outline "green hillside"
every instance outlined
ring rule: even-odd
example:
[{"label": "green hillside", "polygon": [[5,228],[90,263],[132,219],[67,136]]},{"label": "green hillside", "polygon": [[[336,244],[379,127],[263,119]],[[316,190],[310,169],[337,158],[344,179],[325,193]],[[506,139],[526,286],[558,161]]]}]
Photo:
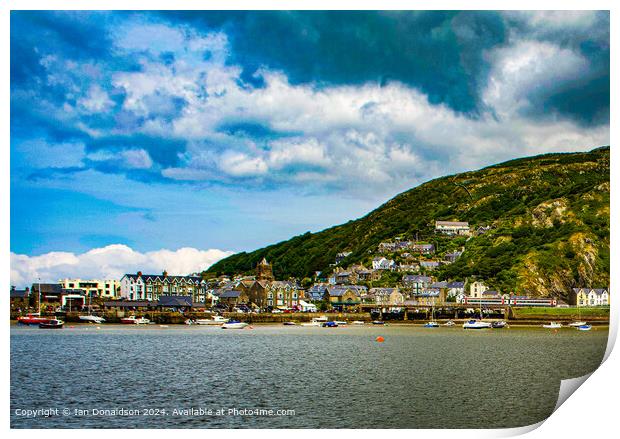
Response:
[{"label": "green hillside", "polygon": [[[213,265],[207,275],[250,273],[261,258],[266,257],[274,266],[274,274],[279,278],[312,276],[315,271],[329,272],[337,253],[345,251],[353,252],[339,266],[360,262],[367,264],[377,252],[378,243],[401,237],[434,243],[439,253],[464,247],[464,253],[455,263],[443,266],[432,273],[441,279],[462,280],[473,277],[485,279],[489,285],[502,291],[527,291],[533,294],[559,294],[565,296],[572,286],[607,286],[609,282],[609,225],[610,221],[609,146],[585,153],[551,154],[514,160],[480,170],[435,179],[398,195],[362,218],[315,233],[307,233],[252,252],[235,254]],[[468,221],[472,227],[491,226],[490,230],[470,237],[449,238],[434,234],[434,220]]]}]

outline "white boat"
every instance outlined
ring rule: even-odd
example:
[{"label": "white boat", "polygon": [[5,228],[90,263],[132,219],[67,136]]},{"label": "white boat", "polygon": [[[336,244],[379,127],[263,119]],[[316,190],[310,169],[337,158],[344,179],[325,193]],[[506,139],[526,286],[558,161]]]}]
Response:
[{"label": "white boat", "polygon": [[425,324],[424,323],[423,327],[428,328],[437,328],[440,326],[434,319],[434,307],[432,307],[431,318],[431,320]]},{"label": "white boat", "polygon": [[79,316],[79,320],[89,323],[94,323],[99,324],[105,322],[104,318],[98,316],[92,315],[91,310],[91,294],[89,294],[88,309],[88,315],[83,315]]},{"label": "white boat", "polygon": [[548,324],[541,325],[544,327],[542,328],[553,329],[557,329],[562,327],[563,326],[559,323],[555,322],[551,322]]},{"label": "white boat", "polygon": [[186,319],[184,323],[186,325],[193,325],[195,324],[194,320],[190,319]]},{"label": "white boat", "polygon": [[197,319],[193,322],[199,325],[221,325],[225,323],[229,322],[230,319],[217,315],[215,316],[214,316],[210,319]]},{"label": "white boat", "polygon": [[138,318],[135,316],[129,316],[131,317],[122,318],[121,321],[122,324],[150,324],[150,320],[143,317]]},{"label": "white boat", "polygon": [[364,321],[360,321],[356,320],[357,321],[354,321],[350,324],[355,325],[363,325],[365,324]]},{"label": "white boat", "polygon": [[480,320],[471,319],[467,321],[463,324],[463,329],[483,329],[492,328],[492,323],[482,321],[482,299],[480,299]]},{"label": "white boat", "polygon": [[84,322],[89,323],[94,323],[99,324],[105,322],[105,319],[101,317],[89,314],[90,315],[85,315],[79,316],[79,319]]},{"label": "white boat", "polygon": [[283,325],[288,326],[296,326],[297,324],[295,322],[291,321],[287,321],[283,322]]},{"label": "white boat", "polygon": [[339,326],[346,326],[347,324],[347,322],[345,321],[334,321],[334,323],[335,323]]},{"label": "white boat", "polygon": [[463,329],[482,329],[491,328],[492,326],[493,325],[489,322],[484,322],[480,320],[469,320],[463,324]]},{"label": "white boat", "polygon": [[321,327],[323,323],[328,321],[327,317],[325,316],[320,316],[322,317],[317,317],[313,318],[310,322],[305,322],[300,324],[300,326],[311,327]]},{"label": "white boat", "polygon": [[223,323],[221,326],[222,329],[242,329],[248,326],[248,323],[236,321],[228,321],[230,322]]},{"label": "white boat", "polygon": [[455,323],[451,320],[450,320],[445,323],[444,322],[444,326],[446,326],[450,327],[455,326]]},{"label": "white boat", "polygon": [[573,327],[577,327],[587,325],[587,323],[583,321],[574,321],[576,322],[572,322],[567,326]]}]

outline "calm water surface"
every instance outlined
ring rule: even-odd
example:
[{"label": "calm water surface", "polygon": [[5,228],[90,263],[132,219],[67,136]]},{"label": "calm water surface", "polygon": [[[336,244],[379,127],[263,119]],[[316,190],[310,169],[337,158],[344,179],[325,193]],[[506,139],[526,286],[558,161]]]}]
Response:
[{"label": "calm water surface", "polygon": [[[586,333],[566,328],[556,332],[535,328],[471,331],[454,328],[427,329],[412,326],[315,328],[272,326],[258,326],[250,330],[225,330],[207,327],[131,327],[102,324],[100,331],[92,326],[47,330],[11,326],[11,428],[487,428],[514,427],[532,424],[549,416],[555,405],[561,380],[591,373],[600,364],[606,347],[607,330],[599,328]],[[248,416],[228,414],[228,409],[253,409],[294,410],[294,416]],[[58,408],[60,414],[30,418],[16,415],[18,409]],[[138,411],[137,416],[96,415],[94,410],[124,408]],[[212,414],[174,415],[173,409],[212,409]],[[386,338],[384,343],[374,342],[378,334]],[[90,411],[76,416],[75,409]],[[217,409],[224,409],[225,416],[217,415]],[[61,415],[64,408],[70,412],[68,416]],[[153,409],[144,416],[143,409]]]}]

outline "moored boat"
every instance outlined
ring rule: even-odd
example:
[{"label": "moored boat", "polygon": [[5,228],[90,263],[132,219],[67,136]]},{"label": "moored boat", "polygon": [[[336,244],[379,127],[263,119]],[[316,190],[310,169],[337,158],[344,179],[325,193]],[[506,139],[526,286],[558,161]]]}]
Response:
[{"label": "moored boat", "polygon": [[55,319],[53,319],[42,317],[37,313],[31,313],[33,314],[28,314],[25,316],[18,317],[17,320],[18,323],[24,325],[38,325],[42,323],[46,323]]},{"label": "moored boat", "polygon": [[150,320],[143,317],[130,316],[130,317],[121,318],[120,322],[123,324],[149,324]]},{"label": "moored boat", "polygon": [[89,323],[94,323],[99,324],[105,322],[105,318],[97,316],[90,314],[89,315],[85,315],[79,316],[79,319],[84,322]]},{"label": "moored boat", "polygon": [[558,329],[562,327],[563,326],[559,323],[555,322],[551,322],[548,324],[543,324],[542,326],[543,328],[552,329]]},{"label": "moored boat", "polygon": [[585,324],[577,327],[578,330],[583,331],[588,331],[592,329],[592,325],[586,324]]},{"label": "moored boat", "polygon": [[64,321],[56,319],[50,319],[46,322],[42,322],[39,324],[39,328],[44,329],[59,329],[63,327],[64,323]]},{"label": "moored boat", "polygon": [[444,326],[446,326],[450,327],[455,326],[455,323],[451,320],[450,320],[445,323],[444,322]]},{"label": "moored boat", "polygon": [[301,323],[301,326],[310,327],[319,327],[323,325],[321,324],[325,322],[328,320],[326,316],[321,316],[319,317],[312,318],[311,322],[307,322]]},{"label": "moored boat", "polygon": [[491,328],[492,326],[490,322],[484,322],[479,320],[475,320],[471,319],[473,320],[469,320],[463,324],[463,329],[484,329]]},{"label": "moored boat", "polygon": [[378,320],[373,320],[371,323],[374,325],[384,325],[385,323],[385,322]]},{"label": "moored boat", "polygon": [[248,326],[248,323],[238,321],[234,320],[230,320],[227,322],[222,324],[221,327],[223,329],[242,329]]},{"label": "moored boat", "polygon": [[570,323],[569,322],[568,326],[573,327],[578,327],[582,326],[587,325],[587,323],[583,321],[575,321]]},{"label": "moored boat", "polygon": [[440,326],[437,322],[433,321],[429,321],[423,325],[423,327],[428,328],[438,328]]},{"label": "moored boat", "polygon": [[504,321],[495,321],[491,323],[491,327],[495,329],[501,329],[506,327],[507,325],[508,324]]},{"label": "moored boat", "polygon": [[333,321],[339,326],[344,326],[348,324],[346,321]]},{"label": "moored boat", "polygon": [[321,326],[324,327],[337,327],[339,326],[337,322],[333,321],[326,321],[328,322],[323,322]]},{"label": "moored boat", "polygon": [[219,315],[215,315],[210,319],[196,319],[193,323],[200,325],[216,325],[218,326],[223,324],[229,322],[230,319],[224,317]]},{"label": "moored boat", "polygon": [[350,324],[355,325],[363,325],[365,324],[364,321],[360,321],[356,320],[357,321],[354,321]]},{"label": "moored boat", "polygon": [[294,326],[298,325],[294,322],[290,321],[285,321],[287,322],[283,322],[283,325],[288,326]]}]

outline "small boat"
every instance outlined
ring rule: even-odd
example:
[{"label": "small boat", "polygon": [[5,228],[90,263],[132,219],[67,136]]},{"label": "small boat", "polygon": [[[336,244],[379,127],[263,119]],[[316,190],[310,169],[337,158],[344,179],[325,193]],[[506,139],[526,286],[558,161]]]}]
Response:
[{"label": "small boat", "polygon": [[186,325],[194,325],[195,323],[195,321],[191,319],[186,319],[184,323]]},{"label": "small boat", "polygon": [[294,326],[298,325],[294,322],[290,321],[285,321],[287,322],[283,322],[283,325],[288,326]]},{"label": "small boat", "polygon": [[79,316],[79,319],[84,322],[89,323],[93,323],[100,324],[106,321],[105,320],[105,319],[101,317],[89,314],[90,315],[85,315]]},{"label": "small boat", "polygon": [[199,325],[218,325],[218,326],[228,322],[231,320],[222,316],[217,315],[215,316],[214,316],[210,319],[196,319],[194,322]]},{"label": "small boat", "polygon": [[455,326],[455,323],[451,320],[450,320],[445,323],[444,322],[444,326],[450,327]]},{"label": "small boat", "polygon": [[346,321],[334,321],[334,323],[335,323],[339,326],[344,326],[348,324]]},{"label": "small boat", "polygon": [[586,324],[578,326],[577,325],[577,329],[581,331],[588,331],[592,329],[592,325]]},{"label": "small boat", "polygon": [[364,321],[360,321],[356,320],[357,321],[354,321],[350,324],[355,325],[360,325],[360,326],[365,324]]},{"label": "small boat", "polygon": [[551,323],[542,325],[543,328],[552,329],[557,329],[562,327],[563,326],[559,323],[555,322],[549,322]]},{"label": "small boat", "polygon": [[508,324],[504,321],[495,321],[491,323],[491,327],[495,329],[501,329],[506,327],[507,325]]},{"label": "small boat", "polygon": [[324,327],[337,327],[339,326],[337,322],[333,321],[326,321],[328,322],[323,322],[321,326]]},{"label": "small boat", "polygon": [[248,323],[238,321],[234,320],[230,320],[227,322],[222,324],[221,327],[223,329],[242,329],[248,326]]},{"label": "small boat", "polygon": [[428,328],[437,328],[440,326],[434,319],[435,314],[434,311],[434,305],[431,309],[431,320],[425,324],[424,323],[423,327]]},{"label": "small boat", "polygon": [[583,321],[576,321],[569,323],[569,325],[567,326],[574,327],[578,327],[582,326],[587,325],[587,323]]},{"label": "small boat", "polygon": [[56,319],[51,319],[46,322],[42,322],[39,324],[39,328],[46,329],[59,329],[63,327],[64,323],[64,321]]},{"label": "small boat", "polygon": [[301,326],[310,327],[319,327],[323,325],[321,324],[328,321],[328,320],[326,316],[319,316],[321,317],[317,317],[313,318],[310,322],[307,322],[301,323]]},{"label": "small boat", "polygon": [[121,318],[120,322],[123,324],[149,324],[150,320],[143,317],[138,318],[135,316],[129,316],[131,317]]},{"label": "small boat", "polygon": [[18,317],[17,320],[18,323],[24,325],[38,325],[42,323],[46,323],[53,319],[51,319],[43,317],[41,317],[39,313],[32,313],[30,314],[25,315],[27,316]]},{"label": "small boat", "polygon": [[478,320],[469,320],[463,324],[463,329],[485,329],[490,328],[492,327],[491,323]]},{"label": "small boat", "polygon": [[385,323],[385,322],[378,320],[373,320],[371,323],[374,325],[384,325]]}]

